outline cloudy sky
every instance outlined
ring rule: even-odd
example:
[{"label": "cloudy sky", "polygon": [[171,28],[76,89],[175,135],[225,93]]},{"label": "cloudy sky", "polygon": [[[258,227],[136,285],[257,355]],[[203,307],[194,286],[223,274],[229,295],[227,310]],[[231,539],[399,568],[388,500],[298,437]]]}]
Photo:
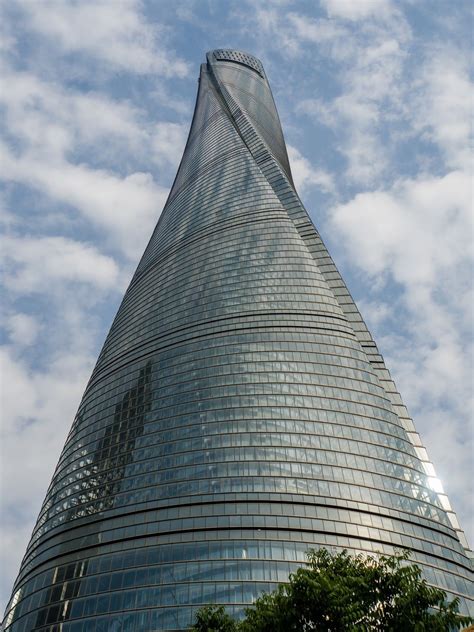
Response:
[{"label": "cloudy sky", "polygon": [[0,141],[0,219],[3,231],[2,331],[1,544],[1,599],[6,601],[53,470],[82,393],[116,309],[164,203],[182,153],[193,110],[199,67],[207,50],[220,47],[240,48],[258,56],[265,65],[282,121],[298,191],[332,253],[384,355],[470,540],[474,541],[472,507],[472,310],[473,230],[471,222],[468,143],[472,87],[468,73],[472,18],[468,0],[268,0],[149,0],[43,0],[0,0],[1,107],[3,126]]}]

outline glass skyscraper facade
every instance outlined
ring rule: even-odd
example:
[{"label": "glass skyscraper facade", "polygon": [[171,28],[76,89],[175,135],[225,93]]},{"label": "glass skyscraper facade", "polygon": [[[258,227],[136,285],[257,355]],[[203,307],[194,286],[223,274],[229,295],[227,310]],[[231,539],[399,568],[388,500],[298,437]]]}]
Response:
[{"label": "glass skyscraper facade", "polygon": [[370,553],[408,548],[429,582],[461,598],[462,611],[469,607],[471,568],[464,536],[382,358],[324,244],[295,191],[279,119],[263,67],[255,57],[233,50],[214,50],[201,67],[198,96],[186,149],[167,203],[108,334],[61,455],[16,580],[2,627],[10,632],[82,632],[187,629],[200,605],[222,603],[236,616],[262,592],[272,590],[303,562],[309,547]]}]

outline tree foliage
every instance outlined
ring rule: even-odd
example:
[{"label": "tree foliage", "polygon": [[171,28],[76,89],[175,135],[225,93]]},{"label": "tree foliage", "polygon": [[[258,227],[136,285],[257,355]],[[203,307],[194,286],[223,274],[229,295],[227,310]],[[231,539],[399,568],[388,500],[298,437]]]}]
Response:
[{"label": "tree foliage", "polygon": [[458,598],[447,602],[445,591],[428,585],[417,565],[408,563],[408,553],[387,557],[351,556],[345,551],[334,555],[323,549],[308,552],[308,565],[290,575],[288,583],[280,586],[272,593],[261,596],[252,607],[246,609],[244,620],[238,623],[225,613],[224,608],[208,606],[198,611],[195,625],[190,629],[196,632],[424,632],[442,632],[459,629],[473,622],[471,618],[460,615],[458,611]]},{"label": "tree foliage", "polygon": [[193,632],[236,632],[238,629],[238,625],[225,611],[224,606],[204,606],[197,611],[195,624],[189,629]]}]

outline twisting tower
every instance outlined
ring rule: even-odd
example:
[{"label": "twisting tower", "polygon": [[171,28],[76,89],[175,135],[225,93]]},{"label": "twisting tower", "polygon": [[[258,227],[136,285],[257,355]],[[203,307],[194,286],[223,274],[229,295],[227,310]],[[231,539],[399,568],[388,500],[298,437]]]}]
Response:
[{"label": "twisting tower", "polygon": [[201,69],[197,103],[184,155],[164,210],[119,309],[90,380],[52,480],[19,572],[3,625],[10,632],[74,632],[130,630],[184,630],[201,604],[221,603],[237,614],[262,591],[270,591],[303,561],[308,547],[347,548],[350,552],[393,552],[395,547],[408,547],[429,581],[462,598],[463,610],[468,604],[470,566],[465,540],[446,496],[437,489],[434,471],[389,373],[343,281],[295,191],[280,123],[263,67],[255,57],[233,50],[214,50]]}]

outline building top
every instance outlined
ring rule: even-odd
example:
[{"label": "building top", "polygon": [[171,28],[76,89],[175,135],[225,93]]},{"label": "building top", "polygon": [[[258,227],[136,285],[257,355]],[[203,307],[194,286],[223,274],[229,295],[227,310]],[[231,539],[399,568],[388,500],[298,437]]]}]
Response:
[{"label": "building top", "polygon": [[263,77],[264,77],[264,72],[262,63],[255,57],[247,53],[241,51],[230,49],[217,49],[211,52],[218,61],[230,61],[244,65],[255,71]]}]

